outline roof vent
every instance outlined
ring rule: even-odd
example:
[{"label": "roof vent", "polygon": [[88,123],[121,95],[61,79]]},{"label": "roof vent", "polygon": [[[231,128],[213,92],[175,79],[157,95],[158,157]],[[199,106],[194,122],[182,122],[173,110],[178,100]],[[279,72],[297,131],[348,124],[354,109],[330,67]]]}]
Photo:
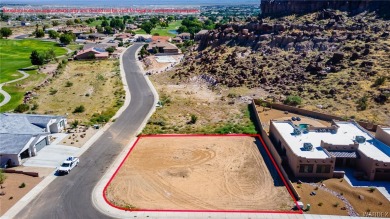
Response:
[{"label": "roof vent", "polygon": [[356,142],[360,144],[365,142],[366,140],[366,138],[362,136],[356,136],[355,141],[356,139]]},{"label": "roof vent", "polygon": [[296,128],[294,128],[294,130],[293,134],[296,135],[300,135],[301,133],[300,129]]},{"label": "roof vent", "polygon": [[304,143],[303,146],[304,146],[304,150],[308,151],[312,151],[313,149],[313,145],[310,143]]}]

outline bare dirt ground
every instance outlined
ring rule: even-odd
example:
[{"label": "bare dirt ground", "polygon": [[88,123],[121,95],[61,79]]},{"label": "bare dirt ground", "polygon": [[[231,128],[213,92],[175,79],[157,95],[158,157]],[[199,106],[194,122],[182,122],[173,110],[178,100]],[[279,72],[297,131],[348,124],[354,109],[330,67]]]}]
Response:
[{"label": "bare dirt ground", "polygon": [[[33,101],[40,107],[34,112],[42,114],[52,114],[67,115],[69,121],[78,120],[82,122],[87,122],[95,113],[99,114],[105,111],[115,110],[119,103],[124,101],[125,96],[119,72],[119,62],[116,60],[103,60],[99,61],[77,61],[69,62],[64,72],[54,79],[49,83],[36,92],[37,94]],[[80,113],[71,113],[80,105],[85,106],[85,111]]]},{"label": "bare dirt ground", "polygon": [[284,111],[274,109],[270,109],[267,107],[257,106],[256,108],[259,116],[263,124],[263,126],[267,132],[269,128],[270,124],[270,120],[291,120],[292,117],[300,117],[302,121],[293,121],[294,124],[308,124],[317,127],[327,127],[331,125],[331,123],[327,121],[312,118],[292,113],[289,112],[287,113]]},{"label": "bare dirt ground", "polygon": [[[14,174],[4,173],[7,177],[5,181],[2,186],[5,188],[0,189],[0,192],[5,192],[5,195],[0,196],[0,216],[4,214],[6,212],[17,202],[26,194],[39,183],[42,179],[41,177],[33,177],[21,174]],[[25,187],[23,188],[19,188],[19,186],[23,183],[25,183]]]},{"label": "bare dirt ground", "polygon": [[243,136],[237,137],[190,137],[142,137],[108,187],[106,194],[109,201],[118,206],[134,209],[157,209],[210,210],[290,210],[293,205],[293,200],[284,186],[275,186],[273,177],[257,147],[257,141],[252,137]]}]

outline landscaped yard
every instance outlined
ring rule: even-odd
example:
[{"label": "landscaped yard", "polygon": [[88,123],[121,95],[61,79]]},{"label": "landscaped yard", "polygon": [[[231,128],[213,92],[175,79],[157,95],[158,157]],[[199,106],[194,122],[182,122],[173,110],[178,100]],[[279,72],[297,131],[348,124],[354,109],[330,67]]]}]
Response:
[{"label": "landscaped yard", "polygon": [[[152,35],[157,33],[158,34],[161,36],[174,36],[176,35],[168,31],[170,31],[177,30],[181,25],[181,20],[177,20],[170,23],[169,22],[169,27],[165,28],[160,28],[162,27],[158,26],[151,31],[151,33]],[[135,32],[135,33],[140,34],[146,34],[146,32],[144,30],[140,29],[136,31]]]}]

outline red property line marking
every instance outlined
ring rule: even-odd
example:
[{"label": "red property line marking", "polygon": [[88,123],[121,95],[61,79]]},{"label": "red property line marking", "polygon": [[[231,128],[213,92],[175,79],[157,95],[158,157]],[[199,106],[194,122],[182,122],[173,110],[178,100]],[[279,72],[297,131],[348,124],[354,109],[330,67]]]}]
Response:
[{"label": "red property line marking", "polygon": [[103,193],[103,197],[107,204],[114,208],[125,211],[146,212],[185,212],[200,213],[204,212],[225,213],[266,213],[289,214],[303,214],[302,209],[298,207],[299,211],[289,211],[267,210],[177,210],[155,209],[134,209],[136,210],[121,207],[113,204],[107,199],[106,194],[107,189],[116,175],[135,147],[138,142],[141,138],[169,137],[243,137],[247,136],[252,137],[257,137],[266,151],[273,165],[276,169],[279,176],[282,180],[284,185],[287,189],[295,204],[298,206],[297,201],[294,196],[291,190],[288,186],[286,180],[283,176],[274,159],[269,151],[268,146],[264,142],[262,138],[259,134],[161,134],[157,135],[140,135],[135,142],[110,179],[104,188]]}]

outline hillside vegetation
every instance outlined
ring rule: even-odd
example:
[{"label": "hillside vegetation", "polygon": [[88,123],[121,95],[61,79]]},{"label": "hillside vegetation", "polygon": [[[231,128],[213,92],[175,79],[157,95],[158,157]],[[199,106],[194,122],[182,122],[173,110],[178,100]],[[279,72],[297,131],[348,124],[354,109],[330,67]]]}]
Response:
[{"label": "hillside vegetation", "polygon": [[[252,19],[245,23],[232,23],[222,26],[217,29],[196,37],[198,43],[186,56],[182,65],[173,70],[172,80],[183,82],[199,79],[209,84],[211,88],[221,87],[230,89],[236,87],[259,88],[268,93],[261,98],[276,102],[293,103],[299,107],[337,115],[342,117],[368,121],[386,125],[390,124],[390,31],[390,22],[377,16],[373,13],[362,13],[355,15],[333,10],[324,11],[298,16],[292,15],[274,19]],[[291,99],[297,100],[292,102],[287,100]]]}]

